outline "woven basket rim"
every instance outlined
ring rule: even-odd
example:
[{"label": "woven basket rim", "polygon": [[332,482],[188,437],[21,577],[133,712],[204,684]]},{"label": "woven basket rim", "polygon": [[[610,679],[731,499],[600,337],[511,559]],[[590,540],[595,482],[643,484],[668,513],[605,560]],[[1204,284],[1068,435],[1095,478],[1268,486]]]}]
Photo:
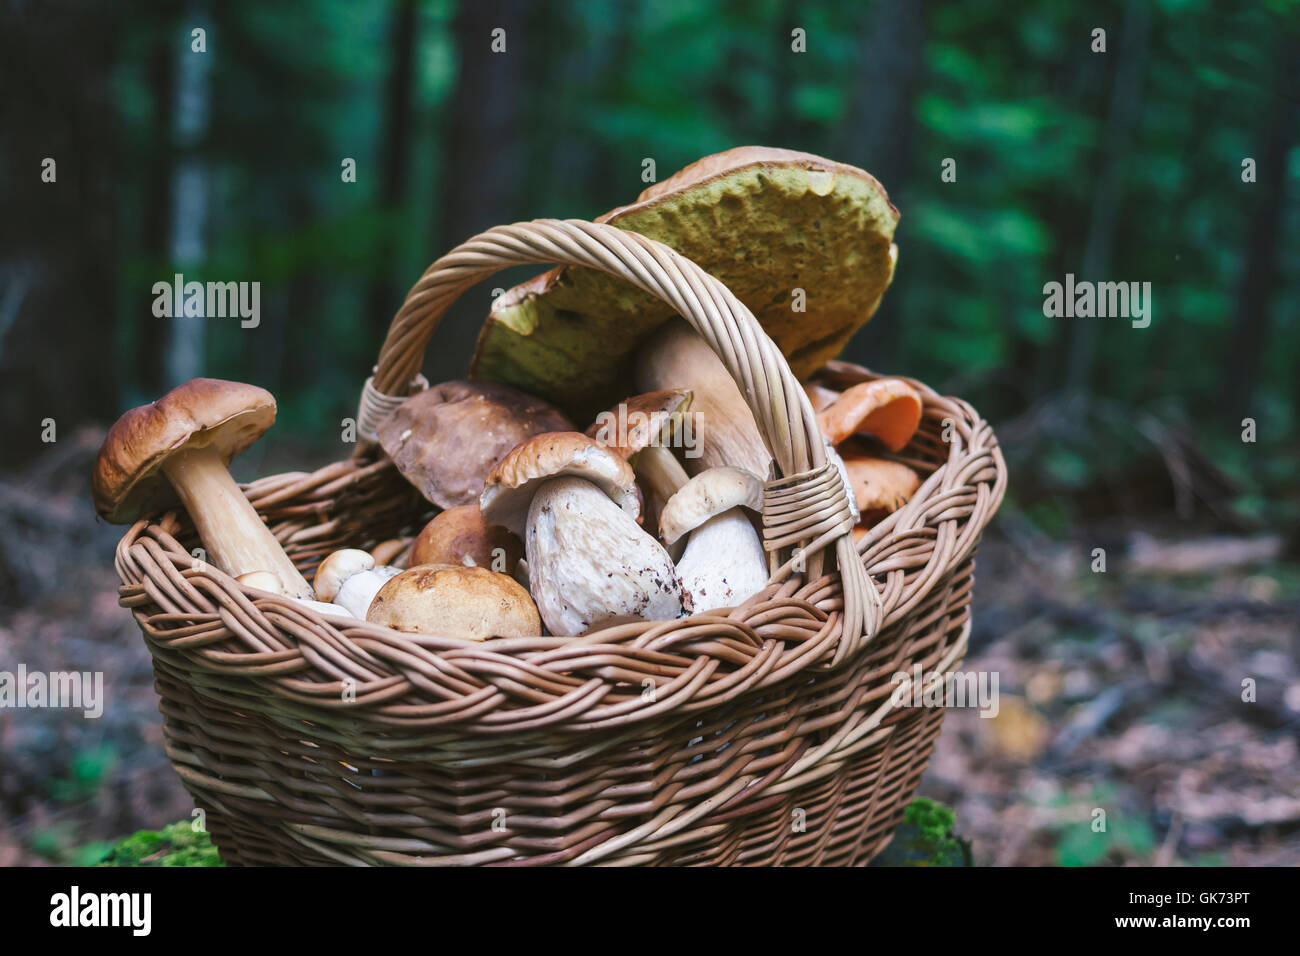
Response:
[{"label": "woven basket rim", "polygon": [[[808,582],[797,577],[769,587],[734,610],[669,621],[625,623],[572,637],[497,638],[479,642],[453,636],[404,634],[371,624],[326,618],[289,600],[246,588],[216,568],[197,562],[173,535],[183,535],[186,521],[177,511],[133,525],[119,543],[120,603],[131,609],[153,651],[185,654],[195,666],[241,682],[250,679],[297,714],[347,732],[348,723],[365,714],[368,724],[392,732],[450,727],[492,735],[538,729],[583,731],[634,724],[675,712],[686,715],[773,685],[810,669],[845,666],[846,660],[833,661],[838,607],[838,571]],[[955,441],[948,443],[948,461],[928,463],[932,470],[907,505],[880,523],[859,544],[859,554],[882,600],[886,627],[923,602],[934,586],[972,554],[1005,489],[1007,472],[991,428],[962,400],[940,396],[922,382],[907,379],[924,396],[923,430],[951,422]],[[377,474],[391,463],[381,459],[368,465],[342,461],[313,472],[272,475],[243,487],[258,509],[288,500],[284,488],[334,478],[344,465]],[[527,685],[533,702],[509,701],[494,683]],[[832,372],[865,380],[882,376],[846,363],[835,363]],[[353,667],[355,698],[345,701],[341,674]],[[655,682],[654,700],[644,700],[634,681],[637,677]],[[170,644],[190,632],[213,635],[179,649]],[[910,447],[894,457],[927,467]]]}]

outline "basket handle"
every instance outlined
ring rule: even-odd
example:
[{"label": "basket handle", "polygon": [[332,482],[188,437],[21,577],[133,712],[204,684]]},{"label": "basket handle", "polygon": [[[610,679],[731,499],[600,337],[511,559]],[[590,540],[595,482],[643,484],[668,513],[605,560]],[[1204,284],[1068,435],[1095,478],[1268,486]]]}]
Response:
[{"label": "basket handle", "polygon": [[528,264],[556,264],[591,268],[623,279],[672,306],[709,344],[736,382],[778,467],[777,477],[766,482],[763,517],[765,548],[787,558],[771,575],[774,583],[806,569],[811,578],[820,574],[823,548],[835,545],[844,591],[842,631],[833,664],[852,656],[878,630],[883,614],[880,599],[852,543],[852,499],[838,468],[828,460],[811,405],[782,354],[751,313],[721,282],[663,243],[606,224],[576,220],[543,219],[494,227],[464,242],[432,264],[409,291],[388,332],[373,376],[364,384],[358,417],[358,433],[364,441],[374,441],[380,423],[421,381],[419,374],[426,346],[446,311],[469,287],[504,268]]}]

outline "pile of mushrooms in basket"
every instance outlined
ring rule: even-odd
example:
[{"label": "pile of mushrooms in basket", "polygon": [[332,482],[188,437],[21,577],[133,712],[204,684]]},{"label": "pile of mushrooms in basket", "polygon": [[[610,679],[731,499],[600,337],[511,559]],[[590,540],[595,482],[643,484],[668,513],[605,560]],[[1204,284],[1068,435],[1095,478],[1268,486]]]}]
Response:
[{"label": "pile of mushrooms in basket", "polygon": [[[479,640],[535,635],[574,636],[615,622],[725,613],[764,590],[772,566],[760,534],[764,482],[773,476],[770,457],[740,390],[707,343],[671,310],[588,270],[556,269],[498,297],[482,332],[469,379],[432,385],[401,402],[377,430],[378,446],[430,505],[428,522],[369,550],[335,550],[305,579],[231,476],[227,464],[275,422],[275,399],[257,386],[212,379],[195,379],[124,415],[109,431],[94,470],[95,504],[102,517],[122,524],[181,505],[202,543],[205,560],[249,588],[301,603],[339,624],[358,619],[404,632]],[[905,380],[882,378],[834,390],[815,376],[873,311],[892,275],[897,252],[891,241],[897,216],[877,182],[861,170],[798,153],[747,147],[701,160],[601,219],[664,241],[711,272],[746,302],[802,378],[829,451],[854,495],[862,533],[904,504],[920,485],[919,475],[897,458],[921,422],[922,398]],[[792,278],[807,277],[807,308],[792,308]],[[724,207],[733,233],[721,238],[711,230]],[[583,349],[565,348],[564,336],[583,336]]]}]

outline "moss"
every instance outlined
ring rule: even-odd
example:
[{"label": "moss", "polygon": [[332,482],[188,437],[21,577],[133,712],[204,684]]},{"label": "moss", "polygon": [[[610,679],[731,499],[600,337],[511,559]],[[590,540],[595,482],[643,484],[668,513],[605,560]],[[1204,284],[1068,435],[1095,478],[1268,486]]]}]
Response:
[{"label": "moss", "polygon": [[893,840],[873,861],[872,866],[972,866],[969,845],[954,834],[955,816],[951,809],[928,798],[918,797],[907,808]]},{"label": "moss", "polygon": [[112,867],[157,866],[223,866],[217,851],[206,831],[196,832],[187,820],[169,825],[160,831],[139,831],[115,845],[98,865]]}]

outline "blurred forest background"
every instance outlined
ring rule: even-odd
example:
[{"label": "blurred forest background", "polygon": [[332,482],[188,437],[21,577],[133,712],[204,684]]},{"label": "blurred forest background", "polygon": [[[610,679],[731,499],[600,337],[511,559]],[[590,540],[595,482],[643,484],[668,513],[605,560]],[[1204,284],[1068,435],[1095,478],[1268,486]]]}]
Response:
[{"label": "blurred forest background", "polygon": [[[147,654],[115,596],[110,554],[118,531],[93,521],[86,476],[103,429],[122,412],[197,374],[252,381],[278,396],[279,424],[238,466],[241,477],[319,465],[349,452],[338,437],[404,291],[439,253],[491,224],[546,216],[590,218],[635,198],[647,156],[663,178],[702,155],[749,143],[809,150],[874,172],[901,212],[897,276],[878,313],[843,357],[966,397],[995,424],[1012,472],[1009,497],[984,546],[970,667],[998,667],[1007,704],[997,721],[956,713],[923,789],[953,804],[981,862],[1300,862],[1296,736],[1300,716],[1297,402],[1300,392],[1300,8],[1294,1],[1029,2],[592,0],[583,3],[317,0],[120,3],[0,0],[0,425],[6,438],[0,504],[0,667],[104,667],[119,702],[98,722],[0,711],[0,862],[83,859],[79,846],[188,815],[188,803],[161,755]],[[261,324],[154,318],[152,285],[180,271],[187,279],[261,282]],[[1152,323],[1044,317],[1043,286],[1064,277],[1152,283]],[[433,381],[462,375],[492,292],[536,270],[473,288],[435,338],[425,371]],[[1125,824],[1102,842],[1083,835],[1091,805],[1115,806]],[[1242,709],[1240,675],[1260,679],[1260,707]],[[491,53],[491,30],[506,30],[507,52]],[[57,160],[57,183],[41,182],[44,158]],[[205,30],[206,53],[192,52],[194,28]],[[941,180],[944,159],[956,160],[956,182]],[[791,51],[793,30],[805,30],[806,52]],[[1112,563],[1097,573],[1095,547]]]}]

